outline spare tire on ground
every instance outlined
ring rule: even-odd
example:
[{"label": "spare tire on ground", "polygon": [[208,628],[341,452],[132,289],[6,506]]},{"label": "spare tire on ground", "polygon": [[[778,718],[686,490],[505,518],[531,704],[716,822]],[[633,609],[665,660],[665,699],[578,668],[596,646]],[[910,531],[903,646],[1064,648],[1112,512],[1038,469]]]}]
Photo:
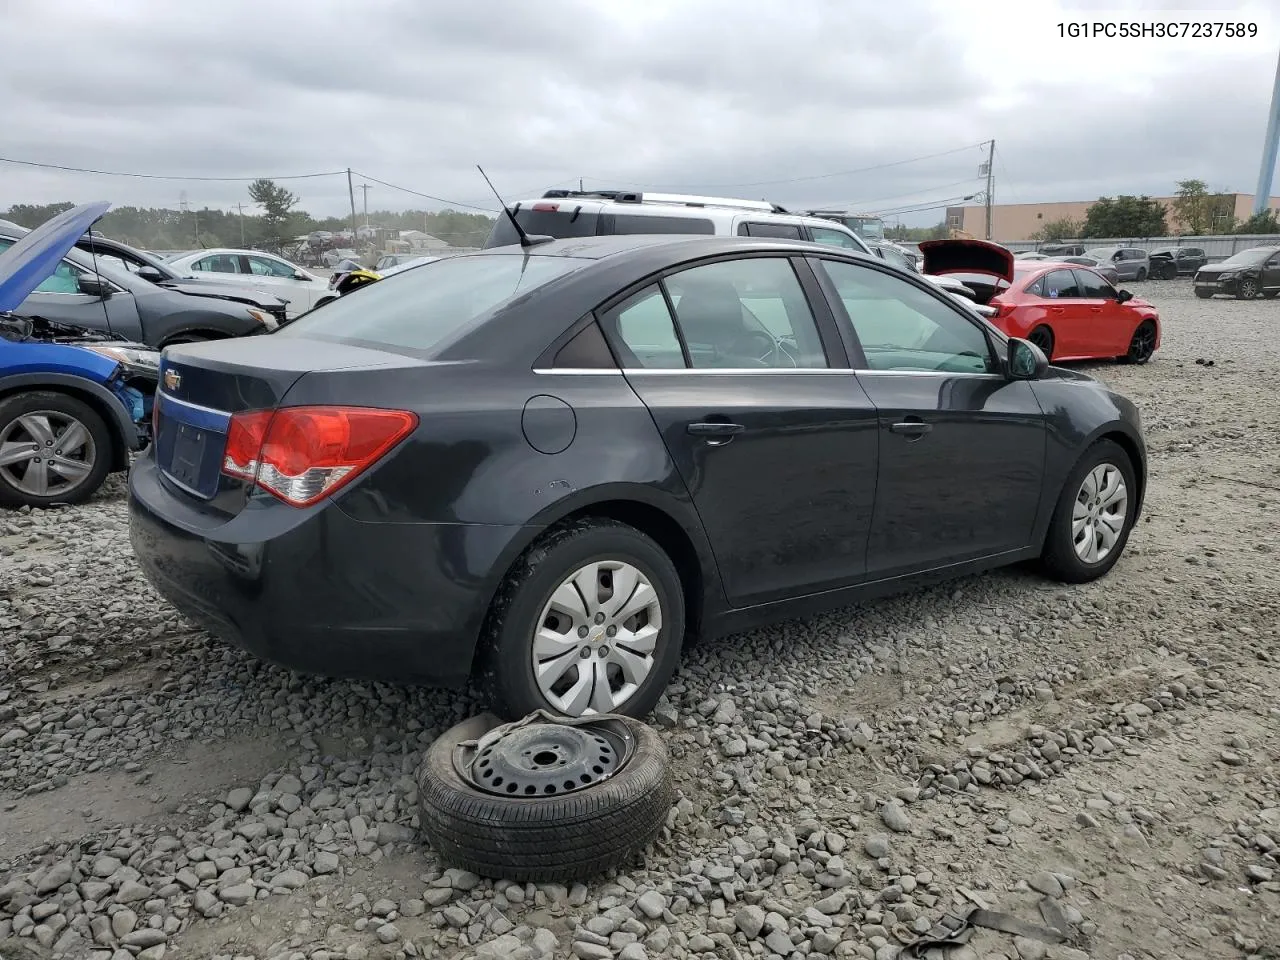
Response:
[{"label": "spare tire on ground", "polygon": [[662,829],[674,798],[665,746],[653,729],[633,718],[609,714],[564,720],[542,711],[505,726],[492,713],[466,721],[448,730],[430,745],[418,771],[421,830],[445,862],[483,876],[522,882],[567,882],[589,879],[624,863],[650,843]]}]

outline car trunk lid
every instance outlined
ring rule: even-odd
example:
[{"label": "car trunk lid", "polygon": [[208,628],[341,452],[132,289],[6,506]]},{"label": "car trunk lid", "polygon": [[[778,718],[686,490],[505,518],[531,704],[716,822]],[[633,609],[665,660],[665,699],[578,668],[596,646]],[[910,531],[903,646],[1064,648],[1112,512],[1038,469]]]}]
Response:
[{"label": "car trunk lid", "polygon": [[226,475],[222,470],[233,416],[241,412],[279,409],[296,383],[308,374],[364,373],[427,365],[424,361],[383,351],[299,337],[286,339],[269,336],[168,347],[163,354],[154,412],[155,460],[166,481],[186,496],[202,502],[211,511],[231,515],[242,509],[251,489],[247,481]]},{"label": "car trunk lid", "polygon": [[997,244],[986,241],[965,239],[923,241],[919,244],[923,257],[923,273],[935,275],[960,274],[974,274],[992,277],[1007,282],[1013,282],[1015,263],[1012,252]]}]

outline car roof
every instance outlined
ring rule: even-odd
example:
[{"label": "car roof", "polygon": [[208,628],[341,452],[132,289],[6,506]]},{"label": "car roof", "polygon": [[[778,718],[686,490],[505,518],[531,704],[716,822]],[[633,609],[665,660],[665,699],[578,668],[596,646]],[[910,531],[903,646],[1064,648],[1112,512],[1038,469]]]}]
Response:
[{"label": "car roof", "polygon": [[459,255],[465,257],[493,255],[518,255],[568,257],[597,260],[648,249],[658,251],[665,247],[681,247],[680,253],[689,257],[712,256],[720,253],[776,251],[780,253],[794,253],[800,251],[851,254],[864,260],[871,259],[860,250],[791,239],[683,234],[614,234],[607,235],[560,239],[523,248],[517,243]]}]

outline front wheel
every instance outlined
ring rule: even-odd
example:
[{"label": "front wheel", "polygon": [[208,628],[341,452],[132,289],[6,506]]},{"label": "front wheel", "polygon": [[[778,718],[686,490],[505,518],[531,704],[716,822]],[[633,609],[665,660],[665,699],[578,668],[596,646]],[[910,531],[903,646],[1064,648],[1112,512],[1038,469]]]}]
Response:
[{"label": "front wheel", "polygon": [[1254,299],[1258,295],[1259,289],[1258,282],[1251,278],[1245,278],[1238,283],[1237,290],[1237,298],[1244,300]]},{"label": "front wheel", "polygon": [[1152,321],[1146,320],[1139,325],[1132,336],[1128,351],[1122,359],[1128,363],[1140,365],[1146,363],[1154,353],[1156,338],[1156,328]]},{"label": "front wheel", "polygon": [[1137,488],[1133,465],[1127,452],[1113,441],[1103,439],[1097,442],[1087,450],[1066,480],[1051,520],[1041,558],[1041,566],[1049,577],[1068,583],[1081,583],[1094,580],[1106,574],[1120,558],[1132,527],[1137,501]]},{"label": "front wheel", "polygon": [[481,679],[496,714],[516,719],[539,709],[574,718],[598,713],[644,717],[654,708],[676,667],[685,630],[684,592],[679,573],[663,549],[638,529],[610,520],[584,517],[547,533],[519,559],[500,587],[486,622],[482,643]]},{"label": "front wheel", "polygon": [[32,391],[9,396],[0,402],[0,503],[16,506],[46,507],[57,504],[74,504],[84,502],[100,488],[114,459],[113,437],[102,417],[90,406],[78,398],[52,391]]}]

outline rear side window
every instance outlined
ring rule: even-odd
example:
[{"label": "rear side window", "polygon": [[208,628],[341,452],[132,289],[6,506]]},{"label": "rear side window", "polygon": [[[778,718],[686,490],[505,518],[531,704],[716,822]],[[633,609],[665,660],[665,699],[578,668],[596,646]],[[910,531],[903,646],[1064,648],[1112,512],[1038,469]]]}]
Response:
[{"label": "rear side window", "polygon": [[197,271],[227,273],[240,273],[239,257],[230,255],[213,255],[197,261],[193,264],[193,269]]},{"label": "rear side window", "polygon": [[281,328],[274,336],[297,336],[421,352],[429,351],[447,338],[516,297],[524,295],[591,262],[576,258],[500,254],[451,257],[398,273],[361,288],[357,294],[341,297]]},{"label": "rear side window", "polygon": [[851,235],[838,230],[813,226],[815,227],[810,227],[813,242],[857,250],[861,249]]},{"label": "rear side window", "polygon": [[[559,239],[576,238],[596,235],[598,215],[594,212],[586,211],[578,204],[539,203],[533,207],[522,208],[515,213],[516,220],[527,234],[549,236]],[[521,241],[508,216],[498,215],[489,237],[483,245],[487,248],[517,244]]]},{"label": "rear side window", "polygon": [[598,235],[676,234],[714,235],[715,231],[714,223],[710,219],[695,217],[650,216],[627,214],[606,214],[599,215],[598,226]]},{"label": "rear side window", "polygon": [[804,240],[800,225],[769,222],[742,222],[738,228],[738,235],[743,236],[778,238]]},{"label": "rear side window", "polygon": [[1048,274],[1044,279],[1044,295],[1048,298],[1054,299],[1069,298],[1079,298],[1081,295],[1079,291],[1074,272],[1069,270],[1059,270]]},{"label": "rear side window", "polygon": [[622,366],[629,368],[662,369],[686,367],[683,351],[661,287],[655,283],[633,295],[604,314],[601,319],[606,329],[611,330],[621,345]]}]

